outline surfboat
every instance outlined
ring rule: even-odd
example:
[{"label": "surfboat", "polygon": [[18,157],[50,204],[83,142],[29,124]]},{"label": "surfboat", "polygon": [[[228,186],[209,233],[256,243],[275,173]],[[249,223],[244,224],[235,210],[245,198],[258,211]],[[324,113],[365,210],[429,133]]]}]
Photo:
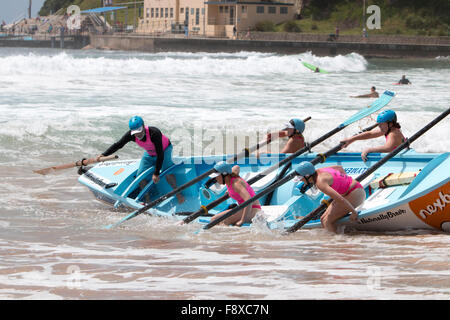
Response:
[{"label": "surfboat", "polygon": [[[366,201],[358,208],[359,214],[357,223],[350,221],[348,217],[341,218],[339,224],[359,230],[375,231],[379,232],[416,229],[450,231],[450,162],[449,153],[418,153],[411,149],[399,153],[361,182],[366,192]],[[79,182],[87,187],[97,199],[107,203],[116,209],[127,211],[144,208],[145,193],[152,201],[173,190],[164,177],[169,174],[175,175],[178,187],[209,170],[219,161],[227,160],[227,155],[203,157],[174,157],[175,164],[160,174],[161,180],[157,185],[152,182],[153,167],[136,177],[140,160],[112,161],[100,163],[92,167],[81,167]],[[320,205],[325,196],[317,190],[302,190],[303,183],[291,180],[275,189],[268,202],[268,194],[260,199],[264,213],[263,217],[269,228],[283,230],[289,227]],[[208,187],[206,178],[182,191],[186,201],[180,204],[176,197],[170,197],[144,213],[180,220],[225,194],[226,186],[215,184]],[[325,163],[317,164],[316,168],[340,164],[350,176],[357,177],[382,158],[385,154],[369,154],[368,161],[363,163],[360,153],[348,153],[340,152],[326,159]],[[283,154],[267,154],[259,158],[251,157],[241,159],[236,162],[240,167],[240,176],[247,180],[277,163],[289,155]],[[262,190],[278,179],[283,167],[279,167],[256,182],[252,186],[256,193]],[[204,225],[210,222],[211,216],[227,209],[235,200],[228,199],[194,221]],[[318,153],[311,152],[295,158],[287,174],[301,162],[314,160]],[[320,219],[310,220],[303,228],[321,228]],[[149,181],[142,191],[139,186],[142,180]]]}]

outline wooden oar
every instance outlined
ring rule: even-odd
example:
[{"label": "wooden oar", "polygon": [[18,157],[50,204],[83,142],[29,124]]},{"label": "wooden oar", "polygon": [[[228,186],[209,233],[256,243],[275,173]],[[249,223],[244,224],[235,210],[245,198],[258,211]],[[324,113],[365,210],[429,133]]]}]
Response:
[{"label": "wooden oar", "polygon": [[83,166],[99,162],[102,162],[110,160],[116,159],[119,157],[116,155],[109,155],[111,156],[101,157],[97,160],[97,158],[94,158],[84,159],[71,163],[55,166],[50,167],[37,170],[33,170],[34,173],[45,175],[53,171],[65,169]]},{"label": "wooden oar", "polygon": [[[404,149],[409,147],[412,142],[413,142],[436,124],[447,116],[450,112],[450,108],[444,112],[420,130],[411,137],[407,139],[393,151],[388,154],[363,173],[354,179],[360,182],[374,172],[380,167],[397,154]],[[285,233],[291,233],[296,231],[306,224],[308,222],[316,217],[319,218],[325,211],[328,206],[334,199],[327,200],[327,204],[323,203],[285,231]]]},{"label": "wooden oar", "polygon": [[[337,127],[291,155],[282,160],[278,163],[252,178],[246,182],[250,185],[263,178],[268,174],[285,164],[290,162],[295,158],[308,151],[315,146],[342,130],[349,125],[366,117],[386,106],[393,98],[395,94],[390,91],[386,91],[367,108],[362,109]],[[208,214],[208,211],[229,198],[227,192],[225,195],[217,199],[205,206],[203,206],[198,210],[183,220],[184,223],[189,223],[191,222],[200,216]]]}]

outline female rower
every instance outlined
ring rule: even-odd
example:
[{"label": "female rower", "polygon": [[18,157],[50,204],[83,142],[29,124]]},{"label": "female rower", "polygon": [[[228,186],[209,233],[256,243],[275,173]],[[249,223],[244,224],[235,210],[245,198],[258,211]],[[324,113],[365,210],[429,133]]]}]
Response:
[{"label": "female rower", "polygon": [[[305,140],[303,134],[302,134],[305,128],[305,124],[303,120],[295,118],[286,123],[283,129],[277,132],[267,134],[267,142],[270,143],[273,137],[277,136],[281,138],[283,137],[287,137],[289,138],[286,144],[283,148],[280,153],[294,153],[299,150],[305,146]],[[258,151],[257,156],[261,155]]]},{"label": "female rower", "polygon": [[363,140],[376,138],[384,135],[386,139],[386,143],[383,145],[378,147],[366,148],[361,154],[363,161],[367,161],[367,154],[376,152],[385,153],[392,151],[405,141],[405,138],[400,129],[401,127],[399,123],[397,123],[397,118],[396,113],[392,110],[385,110],[378,115],[377,119],[378,127],[376,127],[370,131],[364,132],[345,139],[340,142],[344,143],[344,148],[346,147],[355,141],[359,140]]},{"label": "female rower", "polygon": [[314,185],[321,191],[333,199],[333,200],[324,213],[321,218],[321,222],[324,228],[328,230],[336,233],[336,221],[351,211],[350,221],[357,221],[358,212],[354,209],[364,202],[366,194],[361,184],[345,173],[344,169],[340,166],[333,166],[322,168],[316,170],[310,162],[304,161],[296,168],[296,172],[302,177],[301,179],[305,184]]},{"label": "female rower", "polygon": [[[211,178],[215,178],[219,184],[225,184],[230,197],[235,200],[240,204],[246,201],[255,195],[255,192],[247,182],[239,176],[239,166],[235,166],[233,167],[225,162],[220,162],[215,165],[214,168],[217,172],[210,175]],[[261,205],[257,199],[253,204],[247,206],[233,215],[227,218],[222,222],[226,225],[233,225],[240,226],[245,223],[250,222],[261,209]],[[230,209],[213,216],[211,220],[212,221],[227,213]]]}]

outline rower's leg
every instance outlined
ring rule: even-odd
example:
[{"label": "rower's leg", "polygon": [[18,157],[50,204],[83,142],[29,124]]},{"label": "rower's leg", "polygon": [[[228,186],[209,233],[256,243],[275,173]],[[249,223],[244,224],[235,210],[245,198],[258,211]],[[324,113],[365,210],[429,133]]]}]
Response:
[{"label": "rower's leg", "polygon": [[[168,174],[166,177],[168,182],[174,190],[175,189],[177,188],[176,179],[174,175],[172,174]],[[179,203],[183,203],[185,199],[184,198],[183,194],[180,192],[176,194],[177,198]]]},{"label": "rower's leg", "polygon": [[[144,179],[140,181],[139,184],[140,189],[143,190],[147,184],[148,183],[146,179]],[[145,203],[149,203],[150,201],[150,197],[148,193],[148,192],[144,194],[144,199]]]}]

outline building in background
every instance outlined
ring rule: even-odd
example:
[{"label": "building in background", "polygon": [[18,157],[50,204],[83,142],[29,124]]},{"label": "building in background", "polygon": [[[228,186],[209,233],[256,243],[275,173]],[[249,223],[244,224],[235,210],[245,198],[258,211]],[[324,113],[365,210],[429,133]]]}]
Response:
[{"label": "building in background", "polygon": [[211,1],[203,0],[144,0],[144,8],[143,17],[140,22],[137,32],[144,33],[184,33],[188,31],[189,35],[200,35],[210,37],[227,37],[232,38],[234,35],[234,28],[237,33],[246,31],[253,28],[259,22],[266,21],[270,21],[276,24],[295,19],[299,11],[302,1],[295,0],[275,1],[266,1],[246,0],[248,1],[232,0]]}]

